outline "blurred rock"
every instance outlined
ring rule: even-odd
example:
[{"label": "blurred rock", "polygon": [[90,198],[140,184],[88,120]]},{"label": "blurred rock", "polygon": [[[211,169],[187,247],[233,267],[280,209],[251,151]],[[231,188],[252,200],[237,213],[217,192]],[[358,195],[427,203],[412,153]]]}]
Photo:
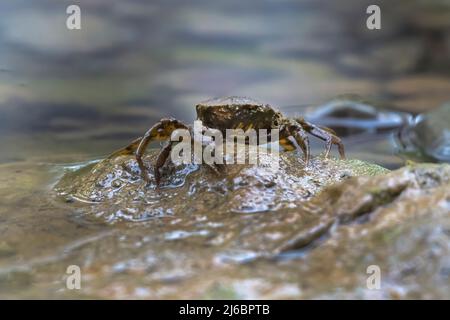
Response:
[{"label": "blurred rock", "polygon": [[403,151],[408,152],[416,152],[436,161],[446,162],[450,162],[450,103],[447,103],[439,108],[428,113],[422,114],[416,117],[415,121],[411,125],[404,128],[399,136],[399,142]]},{"label": "blurred rock", "polygon": [[410,121],[411,116],[406,113],[392,111],[378,107],[356,96],[346,96],[332,100],[327,103],[314,108],[312,111],[306,113],[305,117],[313,122],[333,129],[341,136],[346,136],[356,134],[365,133],[374,134],[392,131],[401,127]]}]

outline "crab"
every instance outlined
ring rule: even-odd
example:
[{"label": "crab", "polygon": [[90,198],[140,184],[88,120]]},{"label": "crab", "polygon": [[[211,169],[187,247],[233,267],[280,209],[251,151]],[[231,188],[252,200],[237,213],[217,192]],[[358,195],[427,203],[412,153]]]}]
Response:
[{"label": "crab", "polygon": [[[279,111],[268,104],[264,104],[250,98],[245,97],[231,96],[233,97],[215,98],[196,104],[197,119],[202,121],[205,130],[209,128],[218,130],[225,134],[225,129],[256,129],[279,129],[279,142],[285,151],[299,150],[303,153],[305,165],[308,166],[310,158],[310,150],[308,133],[326,142],[325,158],[329,156],[332,145],[337,145],[341,159],[345,158],[344,146],[340,139],[332,129],[312,124],[301,117],[295,118],[287,118]],[[191,131],[193,128],[174,118],[163,118],[155,124],[141,137],[131,142],[128,146],[113,153],[110,157],[134,154],[140,169],[142,178],[149,184],[148,170],[143,161],[146,148],[152,141],[170,141],[171,133],[178,129],[185,129]],[[161,148],[154,166],[154,176],[157,187],[160,183],[160,171],[170,154],[174,142],[170,142]]]}]

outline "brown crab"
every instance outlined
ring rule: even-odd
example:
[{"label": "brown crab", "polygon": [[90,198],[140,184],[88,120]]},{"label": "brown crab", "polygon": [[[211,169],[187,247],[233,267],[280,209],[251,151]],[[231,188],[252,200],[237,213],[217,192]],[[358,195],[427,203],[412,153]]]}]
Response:
[{"label": "brown crab", "polygon": [[[300,118],[291,119],[284,116],[270,105],[261,103],[249,98],[232,96],[234,97],[214,98],[196,105],[197,119],[201,120],[206,129],[208,128],[220,130],[224,134],[226,129],[256,129],[279,129],[279,142],[284,149],[289,151],[297,149],[303,151],[305,164],[308,165],[310,154],[309,140],[307,133],[326,141],[326,148],[325,157],[328,157],[333,144],[337,145],[341,158],[345,158],[344,147],[340,139],[331,129],[315,125]],[[140,168],[142,177],[145,181],[149,183],[148,171],[142,159],[148,144],[153,141],[169,141],[173,130],[182,129],[192,130],[191,127],[173,118],[163,118],[149,129],[144,136],[133,141],[126,147],[112,154],[111,157],[121,155],[134,153]],[[173,142],[170,142],[161,149],[154,166],[154,174],[157,187],[160,181],[160,174],[159,169],[163,166],[170,154]]]}]

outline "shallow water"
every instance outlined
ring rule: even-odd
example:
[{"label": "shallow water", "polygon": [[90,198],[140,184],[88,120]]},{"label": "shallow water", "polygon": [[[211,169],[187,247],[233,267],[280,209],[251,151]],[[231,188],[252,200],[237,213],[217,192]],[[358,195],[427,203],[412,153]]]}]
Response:
[{"label": "shallow water", "polygon": [[[222,267],[216,269],[210,266],[213,249],[197,252],[196,246],[210,236],[199,230],[190,235],[173,227],[165,230],[163,218],[157,226],[144,222],[113,225],[84,219],[79,211],[56,202],[51,196],[51,190],[68,167],[81,166],[101,158],[140,135],[159,118],[170,115],[190,123],[195,117],[194,104],[204,99],[223,95],[246,95],[277,106],[288,115],[301,114],[320,124],[325,118],[313,118],[318,107],[341,95],[355,94],[394,115],[424,112],[450,100],[450,70],[448,50],[450,8],[444,1],[381,1],[383,10],[383,28],[376,34],[365,29],[365,9],[371,1],[257,1],[251,2],[231,1],[215,4],[202,0],[186,2],[180,1],[79,1],[83,16],[81,31],[70,31],[65,28],[65,4],[58,1],[44,0],[32,1],[19,0],[0,3],[0,255],[0,297],[152,297],[177,298],[200,297],[277,298],[302,296],[302,289],[295,283],[298,276],[295,262],[256,261],[246,265],[224,264],[228,260],[244,261],[255,258],[239,250],[214,262]],[[390,130],[376,130],[377,122],[357,120],[325,123],[342,131],[349,158],[365,160],[393,169],[403,165],[406,157],[397,155],[390,121],[381,121],[379,126]],[[71,264],[81,265],[88,284],[84,291],[75,292],[65,289],[65,267]],[[189,274],[199,269],[208,270],[203,283],[196,286]],[[175,241],[180,248],[173,251],[163,246],[164,241]],[[324,148],[320,141],[314,141],[313,151],[316,155]],[[154,245],[152,235],[166,238]],[[221,223],[232,223],[236,218],[225,219]],[[153,260],[156,252],[164,262]],[[148,227],[157,228],[148,236]]]}]

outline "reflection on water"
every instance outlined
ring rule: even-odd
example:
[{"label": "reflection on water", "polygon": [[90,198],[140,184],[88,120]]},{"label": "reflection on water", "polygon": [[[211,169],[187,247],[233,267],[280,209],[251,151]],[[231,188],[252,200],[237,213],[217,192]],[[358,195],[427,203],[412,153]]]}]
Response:
[{"label": "reflection on water", "polygon": [[[145,234],[145,224],[137,229],[121,226],[113,229],[78,219],[78,212],[57,207],[45,196],[62,172],[62,167],[54,164],[81,161],[97,158],[123,146],[163,116],[171,116],[190,122],[195,116],[194,104],[207,98],[226,95],[245,95],[280,107],[288,114],[308,113],[313,118],[317,107],[342,94],[355,94],[382,108],[395,119],[396,111],[417,113],[435,108],[450,100],[450,7],[448,1],[422,1],[418,0],[378,1],[382,9],[382,30],[370,31],[365,27],[366,9],[372,0],[227,1],[217,2],[202,0],[189,1],[93,0],[78,1],[82,11],[82,30],[69,32],[65,26],[67,1],[45,0],[0,1],[0,235],[0,296],[58,296],[59,284],[48,285],[55,277],[50,273],[61,274],[60,264],[51,265],[52,259],[77,264],[66,257],[76,251],[91,275],[98,272],[90,262],[94,258],[107,261],[113,255],[117,265],[104,267],[103,274],[114,274],[124,286],[108,286],[107,277],[98,280],[99,291],[84,293],[96,297],[160,296],[179,297],[178,292],[188,292],[189,281],[181,282],[180,273],[185,275],[202,263],[201,256],[189,251],[180,259],[185,265],[154,271],[160,282],[150,289],[142,287],[139,276],[155,267],[151,259],[155,249]],[[384,131],[353,132],[348,123],[342,130],[350,135],[344,138],[350,157],[374,162],[393,168],[400,166],[404,160],[394,155],[393,143]],[[273,281],[270,297],[294,297],[301,293],[295,285]],[[241,280],[244,297],[262,297],[254,292],[265,292],[257,278],[246,278]],[[203,295],[192,293],[194,297],[234,297],[228,290],[214,284],[214,271],[209,280],[214,290]],[[270,263],[261,265],[254,277],[276,276],[277,272]],[[169,251],[161,255],[171,263],[175,260]],[[371,125],[386,127],[386,122],[371,121]],[[288,279],[292,274],[288,267],[282,276]],[[318,142],[314,150],[321,150],[322,144]],[[98,247],[88,245],[100,240]],[[179,232],[168,237],[180,237]]]}]

